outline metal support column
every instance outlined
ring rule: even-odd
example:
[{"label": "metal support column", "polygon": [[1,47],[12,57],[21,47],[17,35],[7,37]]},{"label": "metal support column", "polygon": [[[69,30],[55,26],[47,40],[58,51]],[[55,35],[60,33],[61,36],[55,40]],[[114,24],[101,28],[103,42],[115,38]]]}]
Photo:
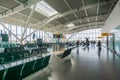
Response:
[{"label": "metal support column", "polygon": [[5,28],[3,26],[3,34],[5,34]]},{"label": "metal support column", "polygon": [[1,25],[7,30],[15,37],[19,40],[20,40],[12,31],[11,33],[11,29],[10,31],[3,23],[0,23],[0,25]]},{"label": "metal support column", "polygon": [[10,30],[9,32],[10,34],[10,42],[12,42],[12,36],[11,32],[10,32],[11,31],[12,31],[12,25],[10,23]]},{"label": "metal support column", "polygon": [[39,39],[40,37],[40,29],[39,31]]},{"label": "metal support column", "polygon": [[112,36],[112,40],[113,46],[112,44],[113,48],[113,52],[114,50],[113,57],[113,62],[114,64],[112,65],[117,65],[115,63],[115,59],[116,55],[115,57],[116,52],[115,47],[115,34],[113,32]]},{"label": "metal support column", "polygon": [[74,36],[76,34],[74,33],[72,34],[71,35],[67,40],[68,43],[68,40]]},{"label": "metal support column", "polygon": [[25,27],[21,37],[21,43],[22,41],[26,31],[31,18],[33,14],[37,4],[35,4],[29,15],[29,16],[25,24]]},{"label": "metal support column", "polygon": [[[16,35],[17,37],[18,30],[16,25]],[[17,40],[16,38],[16,42],[17,44]]]},{"label": "metal support column", "polygon": [[44,32],[51,38],[49,39],[54,40],[54,38],[52,38],[45,30]]},{"label": "metal support column", "polygon": [[32,32],[25,37],[24,36],[23,40],[30,36],[31,35],[38,30],[42,28],[41,27],[45,26],[47,24],[53,20],[61,16],[58,14],[54,16],[42,21],[42,23],[37,24],[41,26],[37,28]]},{"label": "metal support column", "polygon": [[67,39],[67,43],[69,39],[73,37],[80,32],[76,32],[78,33],[74,33]]},{"label": "metal support column", "polygon": [[44,38],[43,35],[44,37],[43,32],[42,30],[42,34],[43,44],[44,42]]},{"label": "metal support column", "polygon": [[106,43],[107,49],[107,54],[109,54],[109,39],[108,41],[109,37],[107,35],[106,39]]},{"label": "metal support column", "polygon": [[[30,44],[32,41],[31,42],[32,38],[31,40],[31,34],[30,37]],[[31,27],[30,29],[30,34],[31,32]]]},{"label": "metal support column", "polygon": [[112,34],[113,40],[112,39],[113,46],[112,44],[114,52],[116,52],[115,47],[115,34],[114,33]]},{"label": "metal support column", "polygon": [[44,42],[45,44],[45,34],[43,30],[43,34]]}]

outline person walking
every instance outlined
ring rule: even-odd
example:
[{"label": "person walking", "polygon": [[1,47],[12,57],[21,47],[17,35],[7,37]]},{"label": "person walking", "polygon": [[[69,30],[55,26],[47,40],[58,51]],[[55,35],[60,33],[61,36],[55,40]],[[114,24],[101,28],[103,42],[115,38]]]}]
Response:
[{"label": "person walking", "polygon": [[86,47],[89,52],[89,48],[90,42],[88,38],[86,38],[85,48],[84,46],[83,51],[84,49],[85,51]]},{"label": "person walking", "polygon": [[79,42],[80,44],[79,39],[76,43],[77,47],[77,54],[79,54]]}]

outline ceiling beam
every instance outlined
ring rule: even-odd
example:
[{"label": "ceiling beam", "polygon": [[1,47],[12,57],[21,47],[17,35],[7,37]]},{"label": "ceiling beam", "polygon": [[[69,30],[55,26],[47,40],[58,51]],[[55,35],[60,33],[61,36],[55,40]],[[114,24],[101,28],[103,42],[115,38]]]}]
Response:
[{"label": "ceiling beam", "polygon": [[44,31],[52,41],[56,41],[55,40],[52,36],[47,33],[47,31]]},{"label": "ceiling beam", "polygon": [[2,6],[0,6],[2,8],[6,10],[8,10],[10,9]]},{"label": "ceiling beam", "polygon": [[[87,8],[84,8],[84,10],[86,15],[86,17],[88,17],[88,12],[87,12]],[[82,4],[83,4],[83,6],[85,6],[85,1],[84,0],[82,0]],[[87,18],[88,24],[90,21],[89,21],[89,18]],[[90,25],[90,24],[89,24]]]},{"label": "ceiling beam", "polygon": [[79,9],[80,11],[86,9],[95,7],[104,5],[109,4],[117,1],[115,0],[109,0],[111,1],[106,2],[108,1],[104,1],[99,3],[94,3],[84,6]]},{"label": "ceiling beam", "polygon": [[96,7],[99,5],[99,6],[111,3],[116,2],[114,0],[113,1],[105,2],[107,1],[102,2],[98,4],[99,3],[94,3],[87,5],[84,6],[79,9],[80,10],[75,9],[67,11],[68,12],[61,13],[61,15],[65,16],[71,14],[72,14],[73,10],[75,12],[81,11],[85,9]]},{"label": "ceiling beam", "polygon": [[[91,25],[95,24],[97,27],[96,22],[99,24],[103,23],[101,24],[105,23],[105,20],[101,20],[103,21],[96,21],[88,23],[83,23],[79,25],[75,26],[76,27],[89,25],[90,27]],[[90,25],[88,24],[92,24]]]},{"label": "ceiling beam", "polygon": [[71,34],[71,35],[67,40],[67,42],[73,37],[79,33],[80,32],[78,32]]},{"label": "ceiling beam", "polygon": [[81,30],[77,30],[80,31],[89,30],[90,29],[101,28],[100,26],[96,27],[97,26],[91,26],[93,27],[83,28]]},{"label": "ceiling beam", "polygon": [[60,17],[60,14],[56,14],[56,15],[50,17],[37,24],[37,25],[41,25],[39,27],[34,30],[34,31],[23,38],[23,40],[30,36],[31,35],[42,27],[46,25],[50,22],[59,17]]},{"label": "ceiling beam", "polygon": [[[64,23],[67,24],[77,22],[79,20],[83,20],[89,18],[100,17],[104,16],[108,16],[110,14],[108,13],[104,14],[102,14],[94,15],[86,17],[76,20],[74,20],[70,22]],[[97,21],[96,20],[96,22],[97,22]]]},{"label": "ceiling beam", "polygon": [[16,2],[21,4],[25,4],[17,0],[13,0]]},{"label": "ceiling beam", "polygon": [[68,34],[76,32],[78,32],[91,29],[100,28],[101,28],[101,26],[95,27],[97,26],[91,26],[89,27],[85,28],[87,27],[80,28],[76,30],[73,30],[67,33]]},{"label": "ceiling beam", "polygon": [[23,34],[22,32],[21,41],[22,42],[24,35],[25,34],[29,24],[32,16],[36,7],[37,4],[35,4],[29,15],[29,16],[25,24]]},{"label": "ceiling beam", "polygon": [[[87,26],[77,27],[70,30],[67,32],[76,31],[83,28],[89,28],[94,26],[95,27],[97,25],[89,25],[91,26]],[[102,27],[104,25],[102,24],[101,24],[96,27]]]},{"label": "ceiling beam", "polygon": [[[8,18],[0,19],[0,22],[9,23],[7,24],[12,24],[16,25],[23,26],[24,21],[23,23],[23,21],[13,17],[6,17]],[[18,24],[18,22],[19,22],[19,23]]]},{"label": "ceiling beam", "polygon": [[20,40],[17,36],[16,34],[15,34],[5,26],[6,25],[0,22],[1,27],[2,26],[12,34],[16,39]]},{"label": "ceiling beam", "polygon": [[[90,5],[85,5],[78,10],[77,9],[73,9],[66,12],[60,14],[62,18],[63,17],[67,15],[72,14],[74,11],[74,13],[80,11],[84,10],[85,9],[96,7],[99,5],[99,6],[111,3],[116,2],[114,1],[110,1],[108,2],[104,1],[100,3],[98,4],[99,3],[88,4]],[[56,19],[60,18],[58,17],[59,18],[54,18]]]},{"label": "ceiling beam", "polygon": [[[74,12],[74,13],[80,11],[84,10],[85,9],[95,7],[99,5],[104,5],[110,3],[114,2],[113,1],[105,2],[107,1],[103,2],[102,2],[98,4],[99,3],[89,4],[91,5],[86,5],[81,8],[78,10],[77,9],[71,10],[61,14],[59,14],[59,17],[54,18],[54,20],[59,18],[60,17],[65,16]],[[41,25],[42,23],[43,22],[39,22],[37,23]],[[48,19],[49,19],[49,18],[48,17]],[[45,20],[44,19],[44,21],[45,21]],[[51,21],[52,21],[52,20],[51,19]]]},{"label": "ceiling beam", "polygon": [[40,25],[44,25],[45,24],[46,26],[46,23],[49,23],[54,20],[58,18],[59,17],[61,17],[61,14],[58,14],[54,15],[48,18],[43,20],[44,21],[38,21],[37,24],[34,25],[38,25],[40,26],[43,27]]},{"label": "ceiling beam", "polygon": [[115,6],[109,17],[107,19],[103,28],[102,27],[102,32],[109,32],[115,29],[115,28],[120,26],[120,0],[119,0]]},{"label": "ceiling beam", "polygon": [[[18,13],[16,13],[20,15],[28,18],[29,16],[19,12]],[[41,21],[35,18],[31,17],[31,19],[37,21],[38,22],[39,21]],[[35,22],[35,23],[36,23],[36,22]]]},{"label": "ceiling beam", "polygon": [[[19,19],[15,17],[11,16],[9,16],[9,17],[18,22],[22,22],[22,25],[20,26],[25,27],[23,26],[25,22],[25,20]],[[37,28],[41,25],[37,24],[29,23],[29,27],[32,27]],[[46,24],[52,26],[54,26],[50,28],[56,27],[55,26],[51,24]],[[45,28],[47,27],[40,27],[44,29]],[[22,15],[21,12],[20,15]],[[40,22],[39,20],[38,22]],[[19,13],[18,12],[18,14],[19,14]],[[23,15],[24,17],[24,14]],[[26,15],[26,17],[27,17],[27,16]],[[34,19],[34,18],[33,17],[33,19]],[[36,23],[37,23],[37,22],[36,21]],[[41,23],[42,23],[42,22],[41,21]],[[13,22],[13,24],[14,24],[14,23]],[[19,25],[20,25],[20,24],[19,23]]]},{"label": "ceiling beam", "polygon": [[[19,19],[15,17],[10,16],[6,18],[12,18],[10,19],[14,20],[14,22],[9,20],[0,20],[0,21],[8,23],[7,22],[7,21],[10,22],[15,25],[17,24],[21,26],[22,27],[24,27],[25,21],[21,19]],[[29,22],[29,27],[31,27],[35,25],[31,23],[30,24]],[[16,22],[15,23],[15,21],[16,21]]]},{"label": "ceiling beam", "polygon": [[[64,26],[63,27],[59,26],[59,27],[54,27],[55,30],[59,30],[61,32],[65,33],[65,32],[69,32],[74,29],[84,28],[84,27],[86,28],[91,26],[95,26],[98,27],[98,26],[104,26],[104,22],[106,22],[103,20],[103,21],[97,21],[98,25],[96,25],[96,21],[95,22],[92,22],[90,23],[91,25],[88,24],[88,23],[84,23],[77,26],[73,27],[71,29],[70,28],[64,28]],[[64,29],[63,28],[64,28]]]},{"label": "ceiling beam", "polygon": [[26,5],[22,4],[18,5],[20,6],[15,7],[12,9],[7,10],[7,11],[2,14],[0,14],[0,18],[3,18],[16,13],[29,7],[33,5],[34,4],[38,3],[38,2],[42,0],[27,0],[26,4],[27,3]]},{"label": "ceiling beam", "polygon": [[76,27],[70,30],[68,30],[68,33],[71,32],[75,31],[74,32],[76,31],[77,33],[77,30],[86,29],[96,27],[102,27],[103,25],[104,24],[100,24],[96,26],[96,24],[94,25],[84,26],[80,27]]},{"label": "ceiling beam", "polygon": [[[96,12],[98,16],[99,13],[99,6],[100,8],[99,4],[97,7],[97,12]],[[96,17],[96,26],[97,24],[98,17],[97,15]],[[101,2],[100,1],[100,0],[98,0],[98,4]]]},{"label": "ceiling beam", "polygon": [[89,27],[94,26],[98,27],[99,26],[103,26],[105,24],[99,24],[96,26],[96,24],[92,24],[94,25],[89,25],[79,27],[81,26],[79,26],[72,29],[75,29],[84,28],[84,27],[88,28]]},{"label": "ceiling beam", "polygon": [[105,25],[102,23],[100,23],[96,26],[96,22],[93,23],[95,24],[87,25],[89,24],[82,26],[81,25],[71,28],[72,29],[67,29],[55,28],[57,27],[53,28],[60,31],[60,33],[65,33],[73,31],[79,29],[84,28],[88,28],[92,26],[95,26],[97,27]]},{"label": "ceiling beam", "polygon": [[[76,14],[67,1],[68,0],[64,0],[64,1],[69,8],[71,11],[72,9],[72,12],[76,18],[77,19],[79,19],[77,15]],[[79,22],[81,23],[80,19]]]},{"label": "ceiling beam", "polygon": [[[94,24],[96,24],[96,22],[99,24],[100,23],[104,23],[106,21],[104,20],[100,20],[102,21],[95,21],[87,23],[83,23],[79,25],[73,27],[84,26]],[[59,25],[55,26],[57,29],[57,27],[61,27],[61,25]],[[66,27],[65,26],[65,25],[62,25],[62,26]]]},{"label": "ceiling beam", "polygon": [[[22,4],[16,7],[12,10],[8,10],[5,14],[0,14],[0,18],[3,18],[13,14],[17,13],[22,10],[28,7],[29,7],[34,4],[42,0],[28,0],[27,5],[25,6]],[[96,4],[85,5],[87,6],[82,7],[79,11],[81,10],[84,10],[84,8],[88,8],[97,6],[98,4],[94,3]],[[59,14],[64,16],[70,14],[74,11],[75,12],[76,12],[79,10],[76,9],[74,10],[71,11],[71,10],[67,12],[61,14]],[[102,5],[107,4],[106,0],[105,2],[101,2],[99,5]],[[35,27],[37,25],[41,25],[42,22],[39,21],[36,25],[35,23]],[[55,17],[57,18],[53,18],[56,19],[60,17]],[[111,3],[110,0],[108,3]],[[49,19],[49,18],[48,17],[48,19]],[[52,21],[52,20],[51,19],[51,21]]]}]

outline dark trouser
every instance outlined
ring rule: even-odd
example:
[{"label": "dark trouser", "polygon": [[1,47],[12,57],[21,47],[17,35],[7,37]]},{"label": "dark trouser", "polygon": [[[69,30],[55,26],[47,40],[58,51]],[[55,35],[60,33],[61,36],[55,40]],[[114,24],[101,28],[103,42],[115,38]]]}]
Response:
[{"label": "dark trouser", "polygon": [[98,55],[100,58],[101,48],[101,47],[98,47]]}]

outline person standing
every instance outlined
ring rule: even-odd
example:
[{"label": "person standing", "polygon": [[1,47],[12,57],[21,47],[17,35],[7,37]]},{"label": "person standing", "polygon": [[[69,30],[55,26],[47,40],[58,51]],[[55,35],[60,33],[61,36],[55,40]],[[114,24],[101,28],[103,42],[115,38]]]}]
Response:
[{"label": "person standing", "polygon": [[79,41],[78,39],[76,43],[77,47],[79,47]]},{"label": "person standing", "polygon": [[100,39],[97,44],[98,50],[98,54],[100,57],[101,49],[101,44]]},{"label": "person standing", "polygon": [[80,44],[79,39],[76,43],[77,47],[77,54],[79,54],[79,42]]}]

